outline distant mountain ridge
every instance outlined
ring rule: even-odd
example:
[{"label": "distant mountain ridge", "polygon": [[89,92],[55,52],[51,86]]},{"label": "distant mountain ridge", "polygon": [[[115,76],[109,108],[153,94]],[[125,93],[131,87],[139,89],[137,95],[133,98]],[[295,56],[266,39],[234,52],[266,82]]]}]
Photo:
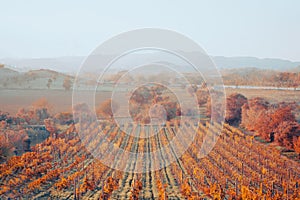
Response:
[{"label": "distant mountain ridge", "polygon": [[85,57],[81,56],[67,56],[67,57],[45,58],[20,58],[16,59],[12,58],[8,58],[0,59],[0,63],[1,63],[5,64],[7,68],[8,67],[14,70],[25,72],[32,70],[48,69],[59,72],[71,74],[75,74],[78,70]]},{"label": "distant mountain ridge", "polygon": [[262,58],[264,59],[253,57],[231,57],[217,56],[213,56],[212,58],[217,66],[221,69],[228,69],[253,68],[264,69],[282,71],[289,71],[296,70],[296,69],[300,70],[300,62],[293,62],[288,60],[269,58]]},{"label": "distant mountain ridge", "polygon": [[[44,69],[48,69],[73,75],[75,75],[85,58],[84,56],[67,56],[69,57],[46,58],[19,59],[10,58],[0,59],[0,63],[4,64],[8,67],[15,70],[24,72],[26,71]],[[211,56],[212,60],[214,61],[218,68],[222,70],[227,69],[233,69],[252,68],[282,71],[296,72],[300,72],[300,62],[295,62],[287,60],[270,58],[262,58],[264,59],[253,57],[233,57],[215,56]]]}]

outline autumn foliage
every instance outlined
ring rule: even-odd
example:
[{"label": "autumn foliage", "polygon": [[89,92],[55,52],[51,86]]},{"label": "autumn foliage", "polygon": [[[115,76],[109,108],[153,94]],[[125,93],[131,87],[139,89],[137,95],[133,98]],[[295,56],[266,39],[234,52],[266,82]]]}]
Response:
[{"label": "autumn foliage", "polygon": [[294,149],[293,141],[297,141],[297,139],[300,135],[300,125],[296,120],[292,110],[293,104],[282,103],[278,104],[271,104],[265,100],[261,98],[255,98],[249,100],[242,108],[242,121],[241,126],[251,131],[253,131],[268,141],[275,141],[280,145],[285,147],[289,149]]},{"label": "autumn foliage", "polygon": [[[63,113],[54,117],[38,117],[34,124],[42,124],[53,136],[34,146],[28,151],[16,156],[4,157],[0,166],[0,197],[15,199],[31,199],[38,198],[42,195],[54,199],[62,199],[66,198],[79,199],[91,198],[102,199],[142,199],[147,195],[147,199],[226,199],[299,199],[299,179],[300,175],[299,163],[282,156],[276,148],[258,142],[253,135],[229,124],[237,125],[241,120],[241,126],[247,130],[252,131],[270,141],[273,141],[289,149],[293,149],[300,154],[299,124],[295,119],[292,105],[286,103],[272,104],[261,98],[247,100],[242,94],[232,94],[227,99],[226,124],[195,123],[191,120],[184,121],[180,124],[186,137],[182,137],[180,141],[174,140],[174,145],[169,149],[161,150],[163,146],[169,144],[179,131],[179,124],[167,122],[161,130],[154,134],[154,126],[142,124],[125,124],[123,128],[127,130],[135,130],[141,135],[150,134],[154,136],[145,139],[131,136],[122,130],[114,122],[102,120],[98,123],[91,120],[87,120],[80,124],[75,120],[71,123],[67,123],[71,118],[71,113]],[[131,98],[136,107],[148,108],[148,113],[155,115],[162,115],[158,110],[152,110],[144,104],[149,101],[149,96],[154,105],[164,106],[169,120],[178,115],[177,103],[171,98],[163,95],[164,88],[147,89],[143,88],[141,94],[137,93]],[[4,113],[2,119],[0,141],[0,155],[22,147],[20,141],[25,141],[27,134],[26,123],[8,123],[7,119],[17,120]],[[115,161],[118,166],[125,165],[128,172],[118,171],[105,165],[86,149],[86,141],[100,153],[116,152],[117,147],[129,152],[142,153],[144,160],[151,160],[150,164],[138,163],[136,157],[125,157],[120,153],[111,154],[110,159]],[[152,164],[174,156],[191,135],[195,132],[195,138],[184,153],[172,163],[155,172],[150,170]],[[205,138],[218,130],[222,130],[217,143],[209,154],[203,158],[199,158],[199,150]],[[99,106],[98,114],[110,119],[112,115],[111,105],[113,101],[109,100]],[[91,112],[85,104],[77,106],[75,111]],[[144,152],[158,152],[160,160],[156,160]],[[81,140],[76,130],[86,130],[85,140]],[[146,173],[136,174],[132,172],[136,168],[144,168]],[[37,117],[35,113],[25,112],[22,117]]]},{"label": "autumn foliage", "polygon": [[115,102],[110,99],[109,99],[105,101],[104,101],[96,108],[96,112],[97,114],[100,118],[111,119],[113,118],[113,114],[115,114],[113,112],[118,109],[119,105]]},{"label": "autumn foliage", "polygon": [[239,124],[241,121],[242,115],[241,117],[242,110],[242,106],[247,102],[247,98],[241,94],[235,93],[233,94],[232,94],[226,98],[226,114],[225,118],[226,122],[232,125],[239,125]]},{"label": "autumn foliage", "polygon": [[134,91],[130,99],[129,106],[129,111],[134,121],[145,124],[149,124],[153,118],[160,120],[164,120],[169,121],[175,118],[181,114],[180,106],[175,95],[165,87],[161,85],[155,85],[150,87],[143,86]]}]

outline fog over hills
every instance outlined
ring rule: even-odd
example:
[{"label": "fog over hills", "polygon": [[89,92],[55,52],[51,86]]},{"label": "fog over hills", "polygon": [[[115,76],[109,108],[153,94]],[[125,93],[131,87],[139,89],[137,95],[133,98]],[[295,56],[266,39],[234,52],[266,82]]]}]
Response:
[{"label": "fog over hills", "polygon": [[[69,80],[73,82],[78,70],[86,57],[80,56],[76,57],[43,58],[33,59],[0,59],[0,64],[3,63],[0,68],[0,88],[35,89],[64,89],[64,81]],[[245,84],[252,85],[256,82],[263,86],[267,82],[259,83],[263,80],[270,80],[281,72],[300,72],[300,62],[294,62],[286,60],[276,59],[261,59],[253,57],[233,57],[211,56],[212,59],[219,69],[224,81],[229,85],[233,84],[238,80],[241,82],[248,80]],[[149,55],[143,54],[131,55],[118,60],[112,64],[110,70],[106,72],[109,79],[122,72],[128,70],[130,66],[138,66],[142,63],[148,63],[153,60],[156,65],[140,68],[142,70],[134,70],[135,75],[146,74],[155,78],[158,74],[163,73],[168,75],[170,80],[176,77],[168,73],[164,72],[160,65],[168,66],[177,71],[183,73],[193,73],[190,66],[185,62],[178,61],[178,58],[171,57],[166,57],[162,54],[154,53]],[[97,78],[99,70],[102,70],[97,61],[95,68],[85,69],[80,78],[81,84],[81,88],[89,88],[93,78]],[[96,57],[91,63],[95,62],[100,57]],[[191,56],[195,56],[198,54],[191,52]],[[169,61],[163,61],[164,59]]]},{"label": "fog over hills", "polygon": [[[0,63],[4,64],[8,67],[15,70],[25,72],[25,71],[41,69],[48,69],[73,75],[75,75],[85,58],[86,57],[80,56],[70,56],[68,57],[46,58],[32,58],[28,59],[26,58],[22,59],[6,58],[0,59]],[[280,59],[266,58],[263,59],[254,57],[233,57],[215,56],[211,56],[212,60],[214,61],[218,68],[222,70],[227,69],[255,68],[282,71],[287,71],[300,72],[300,62],[295,62],[287,60]],[[131,61],[130,60],[126,60],[127,64]],[[152,55],[157,56],[158,55]]]},{"label": "fog over hills", "polygon": [[68,57],[46,58],[19,58],[21,59],[8,58],[0,59],[0,63],[6,64],[5,65],[9,68],[23,72],[30,71],[30,70],[49,69],[54,71],[66,73],[71,74],[75,74],[79,68],[85,57],[81,56],[68,56]]},{"label": "fog over hills", "polygon": [[265,69],[283,71],[288,71],[292,70],[297,67],[299,68],[300,64],[300,62],[293,62],[288,60],[269,58],[262,58],[264,59],[253,57],[229,57],[217,56],[213,56],[212,58],[216,64],[220,69],[226,69],[231,68],[229,69],[236,68],[252,68],[254,67],[260,69]]}]

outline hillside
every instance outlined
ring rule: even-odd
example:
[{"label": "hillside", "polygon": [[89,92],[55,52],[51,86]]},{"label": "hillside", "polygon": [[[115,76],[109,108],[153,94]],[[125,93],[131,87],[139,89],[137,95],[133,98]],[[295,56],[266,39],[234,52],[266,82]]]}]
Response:
[{"label": "hillside", "polygon": [[286,72],[282,72],[274,70],[261,69],[255,68],[243,68],[241,69],[225,69],[221,71],[222,77],[223,77],[223,81],[225,85],[233,85],[256,86],[260,86],[283,87],[287,87],[296,88],[300,86],[300,72],[297,72],[297,67],[293,70]]},{"label": "hillside", "polygon": [[249,68],[253,68],[264,69],[282,71],[287,71],[292,70],[297,67],[300,66],[300,62],[293,62],[288,60],[278,59],[266,58],[262,59],[254,57],[229,57],[217,56],[213,56],[212,58],[218,67],[218,68],[223,69],[230,69],[237,68],[235,69]]},{"label": "hillside", "polygon": [[26,58],[22,59],[6,58],[0,59],[0,63],[2,63],[6,65],[19,71],[25,72],[31,70],[48,69],[65,73],[75,74],[84,58],[85,57],[77,56],[71,56],[67,57],[47,58]]},{"label": "hillside", "polygon": [[[63,73],[47,69],[31,70],[27,72],[20,72],[3,66],[0,70],[0,88],[7,89],[38,89],[49,90],[53,89],[58,90],[65,90],[64,84],[66,81],[71,89],[72,83],[74,81],[74,77]],[[227,69],[221,70],[222,77],[225,85],[239,85],[262,86],[285,87],[299,87],[300,83],[300,72],[297,71],[299,67],[294,69],[287,72],[282,72],[274,70],[265,69],[261,69],[253,67]],[[80,88],[84,89],[88,89],[94,85],[94,81],[90,80],[95,78],[93,73],[86,73],[85,77],[80,80]],[[118,77],[117,74],[112,74],[107,76],[107,77],[110,82],[115,82],[114,77]],[[173,74],[169,74],[165,73],[166,80],[170,80],[170,84],[174,78]],[[132,76],[130,82],[134,80],[138,80],[138,77]],[[193,74],[191,76],[193,79]]]},{"label": "hillside", "polygon": [[[25,71],[43,69],[48,69],[73,75],[77,72],[82,62],[84,61],[85,57],[81,56],[68,56],[70,57],[46,58],[17,59],[10,58],[0,59],[0,63],[4,64],[19,71]],[[299,70],[300,62],[294,62],[287,60],[280,59],[266,58],[262,59],[254,57],[234,57],[214,56],[210,56],[220,70],[227,69],[232,69],[253,68],[273,70],[282,71],[291,71],[295,70]],[[157,53],[154,53],[150,55],[154,58],[160,59],[164,62],[164,54],[163,56]],[[122,61],[128,64],[136,56],[132,55]],[[137,55],[141,58],[147,55]],[[190,55],[194,55],[192,51]],[[181,63],[178,64],[181,65]]]},{"label": "hillside", "polygon": [[0,88],[19,89],[64,89],[63,84],[65,80],[72,80],[73,78],[72,76],[66,75],[62,73],[47,69],[31,70],[27,72],[20,72],[4,67],[5,68],[0,68]]}]

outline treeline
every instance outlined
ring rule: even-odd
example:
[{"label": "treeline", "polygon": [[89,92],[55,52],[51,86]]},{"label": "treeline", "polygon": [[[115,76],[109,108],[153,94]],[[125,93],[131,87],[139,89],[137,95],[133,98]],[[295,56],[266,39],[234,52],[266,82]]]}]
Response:
[{"label": "treeline", "polygon": [[266,140],[270,142],[275,142],[282,146],[286,147],[288,149],[293,149],[300,153],[300,125],[296,120],[293,111],[296,106],[294,103],[287,103],[271,104],[267,101],[262,98],[255,98],[250,100],[242,106],[241,121],[240,126],[246,128],[247,130],[254,131]]},{"label": "treeline", "polygon": [[[249,131],[251,131],[260,136],[265,140],[269,142],[276,142],[277,144],[290,150],[294,150],[299,153],[299,159],[300,157],[300,125],[295,116],[295,114],[299,112],[299,105],[294,102],[287,103],[285,102],[276,103],[272,104],[263,98],[259,97],[248,99],[241,94],[233,93],[226,98],[226,103],[225,122],[234,126],[243,128]],[[219,117],[221,108],[219,103],[212,104],[208,89],[199,89],[194,91],[196,96],[197,95],[199,107],[206,106],[207,116],[210,117],[215,118]],[[215,113],[212,113],[212,106],[214,106]]]},{"label": "treeline", "polygon": [[48,103],[43,99],[36,102],[31,106],[25,108],[21,108],[16,114],[17,115],[12,115],[6,112],[0,111],[0,163],[4,162],[10,157],[14,155],[20,155],[25,152],[30,150],[30,140],[29,135],[35,135],[39,134],[38,131],[32,129],[31,126],[42,125],[44,124],[44,120],[50,117],[48,106],[46,104]]},{"label": "treeline", "polygon": [[[175,95],[165,87],[161,85],[148,86],[150,87],[144,86],[139,88],[134,91],[129,100],[128,105],[129,113],[133,121],[143,124],[150,124],[152,120],[157,120],[161,122],[166,121],[172,121],[177,117],[181,115],[181,111],[179,103],[177,100]],[[117,112],[122,105],[119,105],[118,102],[114,101],[111,99],[107,99],[99,104],[96,108],[96,113],[98,118],[108,120],[113,120],[114,112]]]},{"label": "treeline", "polygon": [[262,86],[283,87],[289,87],[296,88],[300,86],[300,72],[278,72],[266,70],[249,69],[247,70],[243,69],[246,71],[244,73],[240,71],[228,72],[223,72],[223,80],[225,85],[241,85]]},{"label": "treeline", "polygon": [[[30,151],[31,145],[33,145],[38,141],[42,140],[49,136],[49,134],[54,134],[57,130],[55,129],[54,122],[61,125],[73,123],[73,116],[70,112],[65,112],[59,113],[55,115],[51,114],[52,107],[49,103],[45,98],[41,98],[27,107],[19,109],[15,115],[12,115],[8,112],[0,111],[0,163],[4,162],[12,156],[16,155],[20,155],[25,152]],[[35,141],[31,140],[34,139],[29,137],[34,135]],[[35,126],[38,129],[34,129]]]},{"label": "treeline", "polygon": [[253,131],[264,139],[269,142],[275,142],[280,145],[290,150],[294,150],[300,154],[300,125],[297,121],[294,113],[296,112],[297,104],[295,103],[287,103],[283,102],[275,104],[272,104],[262,98],[258,97],[248,100],[247,98],[240,94],[235,93],[227,97],[227,101],[225,121],[230,124],[244,128],[249,131]]}]

